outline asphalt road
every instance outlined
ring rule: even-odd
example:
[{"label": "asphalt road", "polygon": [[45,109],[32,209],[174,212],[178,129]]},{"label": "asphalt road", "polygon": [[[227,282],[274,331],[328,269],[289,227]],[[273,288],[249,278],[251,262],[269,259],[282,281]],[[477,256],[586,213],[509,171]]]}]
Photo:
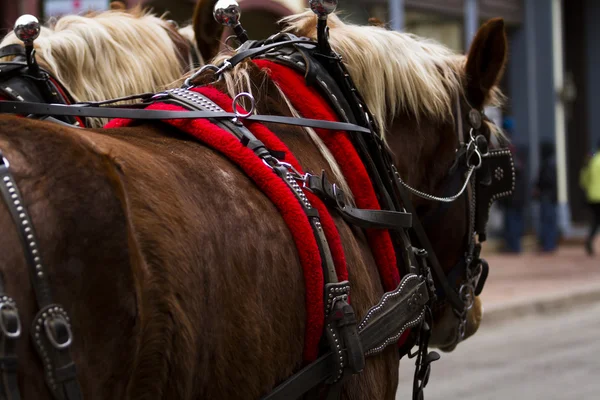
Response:
[{"label": "asphalt road", "polygon": [[[458,346],[454,352],[442,355],[441,359],[433,364],[430,382],[425,391],[425,400],[563,400],[600,400],[600,303],[553,315],[535,316],[513,320],[502,325],[484,326],[472,337]],[[396,400],[411,400],[412,376],[414,369],[413,360],[403,360],[400,367],[401,381]]]}]

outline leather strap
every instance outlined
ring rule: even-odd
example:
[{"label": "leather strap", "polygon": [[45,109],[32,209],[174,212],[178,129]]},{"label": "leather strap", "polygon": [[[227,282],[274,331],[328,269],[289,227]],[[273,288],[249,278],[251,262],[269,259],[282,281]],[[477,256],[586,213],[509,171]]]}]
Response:
[{"label": "leather strap", "polygon": [[11,56],[21,56],[25,57],[26,55],[25,49],[22,45],[18,44],[10,44],[12,45],[7,45],[1,48],[0,49],[0,58]]},{"label": "leather strap", "polygon": [[[42,115],[89,117],[114,118],[121,118],[147,120],[190,119],[206,118],[211,119],[233,119],[238,117],[233,113],[204,111],[191,111],[187,112],[137,109],[124,107],[98,107],[36,103],[30,103],[10,101],[2,101],[0,105],[0,113]],[[370,130],[354,124],[301,118],[264,115],[253,115],[243,119],[248,121],[281,124],[333,130],[341,130],[365,133],[370,133]]]},{"label": "leather strap", "polygon": [[359,209],[351,206],[346,200],[343,191],[328,181],[323,170],[321,176],[316,176],[307,174],[305,184],[309,190],[310,190],[331,206],[335,207],[346,221],[359,227],[368,229],[372,228],[381,229],[397,229],[399,230],[412,227],[412,214],[397,211],[377,210]]},{"label": "leather strap", "polygon": [[39,247],[32,221],[26,208],[25,203],[9,168],[9,163],[0,150],[0,191],[17,229],[24,251],[37,304],[40,310],[34,319],[31,331],[33,341],[44,366],[46,382],[54,398],[58,400],[78,400],[82,398],[74,366],[69,351],[72,341],[72,336],[68,314],[61,306],[53,303],[49,284],[47,271],[44,267],[44,263],[39,252]]},{"label": "leather strap", "polygon": [[[378,354],[388,345],[392,345],[408,326],[416,326],[422,322],[424,314],[423,310],[428,300],[426,284],[414,275],[408,274],[401,282],[395,291],[386,293],[379,304],[370,309],[363,320],[359,325],[359,339],[366,356]],[[299,398],[308,391],[330,378],[336,355],[332,351],[324,355],[289,378],[268,394],[261,400],[285,400]]]},{"label": "leather strap", "polygon": [[251,48],[239,50],[234,56],[224,62],[224,66],[227,66],[229,69],[234,67],[241,62],[247,59],[251,59],[270,51],[280,47],[288,46],[294,44],[302,44],[316,46],[316,43],[305,38],[303,39],[296,39],[262,45],[262,46]]}]

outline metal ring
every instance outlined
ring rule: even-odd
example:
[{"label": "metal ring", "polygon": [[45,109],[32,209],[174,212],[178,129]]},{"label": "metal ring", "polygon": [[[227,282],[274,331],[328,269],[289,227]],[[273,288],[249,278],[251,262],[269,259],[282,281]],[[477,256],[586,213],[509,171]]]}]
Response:
[{"label": "metal ring", "polygon": [[[7,302],[2,302],[0,305],[0,328],[2,332],[6,337],[11,338],[18,338],[21,334],[21,324],[17,309],[15,305]],[[17,327],[15,331],[11,332],[6,325],[3,317],[2,310],[11,310],[15,312],[17,320]]]},{"label": "metal ring", "polygon": [[6,169],[7,167],[7,170],[10,166],[10,164],[8,160],[3,156],[2,155],[1,159]]},{"label": "metal ring", "polygon": [[237,39],[237,35],[231,35],[227,37],[224,42],[226,46],[230,47],[230,48],[235,50],[235,48],[233,46],[229,45],[229,41],[232,39]]},{"label": "metal ring", "polygon": [[[481,137],[480,136],[484,138],[484,140],[486,140],[487,146],[487,152],[481,154],[483,158],[484,157],[489,156],[490,149],[490,145],[487,140],[483,135],[480,134],[476,137]],[[478,138],[474,138],[476,139]]]},{"label": "metal ring", "polygon": [[[247,92],[242,92],[240,93],[234,97],[232,104],[233,112],[236,114],[237,118],[243,119],[248,117],[249,116],[254,112],[255,106],[255,100],[253,96],[249,93]],[[242,113],[238,112],[237,107],[240,97],[246,97],[250,99],[251,105],[250,110],[245,113]]]},{"label": "metal ring", "polygon": [[[49,326],[49,318],[44,320],[44,325],[47,337],[52,346],[59,350],[67,348],[71,345],[72,341],[72,333],[69,325],[66,321],[62,315],[58,316],[60,317],[66,328],[68,336],[67,340],[63,343],[59,343],[53,335],[52,331]],[[55,316],[51,316],[51,318],[56,318]]]}]

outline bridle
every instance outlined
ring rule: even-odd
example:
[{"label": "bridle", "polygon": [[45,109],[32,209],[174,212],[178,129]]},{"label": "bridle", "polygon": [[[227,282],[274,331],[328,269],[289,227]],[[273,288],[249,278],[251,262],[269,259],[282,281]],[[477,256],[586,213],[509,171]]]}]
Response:
[{"label": "bridle", "polygon": [[[460,97],[456,98],[455,130],[458,140],[455,159],[445,179],[448,183],[444,196],[436,196],[418,190],[408,185],[398,176],[398,182],[412,194],[432,202],[441,203],[431,211],[435,217],[441,217],[451,205],[463,196],[467,196],[466,207],[467,233],[461,257],[455,267],[447,274],[435,273],[437,268],[433,268],[438,289],[436,293],[439,304],[449,303],[458,321],[456,334],[453,343],[447,344],[448,347],[454,347],[463,340],[466,332],[466,320],[468,311],[473,307],[475,297],[481,293],[488,274],[489,267],[486,261],[480,257],[481,245],[486,239],[485,225],[487,224],[487,214],[478,216],[477,201],[490,201],[490,199],[478,199],[477,192],[478,184],[489,171],[488,159],[502,156],[505,163],[504,167],[514,172],[510,156],[505,149],[489,151],[488,139],[480,132],[487,118],[482,110],[477,110],[471,107],[467,116],[468,126],[463,127],[463,116]],[[422,234],[418,238],[423,246],[431,248],[426,235]],[[427,214],[422,222],[438,219]],[[438,262],[434,256],[431,261],[434,265]],[[478,218],[485,219],[484,223],[476,221]],[[455,285],[457,281],[461,282],[457,290]],[[468,106],[468,101],[464,100]]]},{"label": "bridle", "polygon": [[[432,320],[431,310],[437,304],[449,302],[458,321],[456,343],[464,338],[467,313],[481,290],[487,274],[487,263],[480,258],[481,244],[486,238],[485,226],[492,201],[511,192],[514,181],[511,154],[508,150],[489,150],[486,138],[480,131],[484,113],[473,109],[469,110],[467,132],[462,123],[462,111],[458,99],[456,116],[458,143],[455,162],[448,175],[451,182],[461,182],[458,191],[451,195],[439,197],[418,191],[403,182],[394,165],[391,155],[377,134],[375,122],[340,58],[322,39],[317,43],[287,34],[280,34],[260,42],[246,41],[234,56],[219,66],[205,66],[200,72],[213,71],[217,80],[221,73],[250,58],[263,58],[294,63],[294,55],[315,60],[322,70],[313,70],[312,79],[317,82],[327,74],[336,85],[328,85],[333,93],[323,92],[325,97],[348,100],[348,105],[336,107],[344,122],[334,122],[287,117],[230,113],[200,106],[207,101],[200,99],[193,106],[186,88],[194,79],[187,80],[184,88],[157,94],[135,96],[143,101],[136,106],[120,107],[105,107],[112,102],[86,103],[74,106],[16,101],[0,102],[0,112],[42,115],[136,118],[150,120],[208,118],[223,124],[245,140],[252,149],[301,196],[293,182],[301,178],[307,188],[340,211],[345,216],[354,215],[353,221],[363,227],[384,227],[392,232],[404,278],[396,291],[386,293],[380,303],[372,308],[360,324],[356,323],[353,310],[346,301],[349,288],[348,282],[337,282],[326,287],[331,296],[336,296],[329,312],[335,308],[345,316],[327,334],[331,344],[335,343],[340,350],[327,353],[276,388],[265,400],[285,399],[325,381],[334,388],[330,398],[335,398],[345,377],[361,371],[365,355],[362,351],[361,340],[367,356],[376,354],[393,342],[398,332],[379,333],[378,329],[401,315],[411,317],[402,329],[411,328],[411,338],[401,350],[401,356],[417,357],[414,385],[414,397],[419,399],[428,381],[432,362],[440,357],[436,352],[427,352]],[[343,192],[323,176],[295,176],[285,164],[275,159],[239,122],[244,119],[250,121],[271,122],[352,132],[351,139],[366,166],[382,205],[382,213],[371,213],[367,210],[350,210],[344,202]],[[20,234],[40,309],[33,326],[35,346],[43,360],[48,384],[54,397],[60,400],[78,400],[81,396],[69,350],[72,340],[68,316],[61,306],[52,303],[44,267],[38,255],[34,231],[6,159],[0,154],[0,188]],[[464,255],[449,275],[444,272],[413,206],[409,193],[448,205],[467,193],[466,210],[468,221],[468,234],[464,246]],[[20,332],[16,305],[9,297],[0,297],[6,304],[0,302],[0,328],[3,332],[4,353],[14,362],[14,342]],[[168,99],[190,105],[191,111],[186,113],[137,109],[154,101]],[[18,394],[15,369],[4,373],[9,386],[4,391]],[[336,379],[331,377],[331,360],[334,355],[342,357],[344,352],[348,362],[335,364]],[[419,349],[414,353],[409,352],[416,343]],[[290,49],[292,53],[279,54]]]}]

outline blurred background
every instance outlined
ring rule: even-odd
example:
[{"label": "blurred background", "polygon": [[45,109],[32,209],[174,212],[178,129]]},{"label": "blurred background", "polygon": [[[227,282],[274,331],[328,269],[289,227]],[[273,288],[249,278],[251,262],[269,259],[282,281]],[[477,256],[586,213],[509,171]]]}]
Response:
[{"label": "blurred background", "polygon": [[[370,18],[377,18],[390,28],[432,38],[464,54],[480,24],[490,18],[501,17],[506,21],[510,52],[507,69],[500,85],[508,100],[501,109],[489,109],[485,111],[510,138],[517,171],[517,186],[514,196],[495,205],[490,218],[490,239],[484,246],[484,254],[490,264],[490,275],[481,297],[486,311],[480,332],[434,365],[426,396],[430,399],[503,399],[507,396],[517,399],[598,399],[600,364],[594,355],[600,354],[600,261],[590,255],[600,250],[599,234],[594,241],[587,238],[593,219],[592,206],[585,190],[596,184],[596,194],[600,188],[600,26],[600,0],[339,0],[338,10],[351,22],[366,24]],[[0,0],[0,37],[10,29],[19,15],[29,13],[45,19],[62,15],[109,8],[110,0]],[[242,10],[242,23],[252,39],[264,38],[278,31],[276,20],[307,8],[307,0],[238,0]],[[141,3],[183,24],[190,22],[195,0],[125,0],[129,7]],[[402,380],[397,399],[410,399],[412,361],[404,359],[401,369]],[[591,158],[595,160],[595,181],[582,184]],[[594,205],[600,210],[600,197]]]}]

